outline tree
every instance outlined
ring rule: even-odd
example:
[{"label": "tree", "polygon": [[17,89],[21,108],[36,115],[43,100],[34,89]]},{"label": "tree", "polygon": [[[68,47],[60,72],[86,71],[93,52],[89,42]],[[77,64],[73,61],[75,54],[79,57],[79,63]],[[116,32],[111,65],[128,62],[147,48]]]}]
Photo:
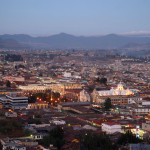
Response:
[{"label": "tree", "polygon": [[11,87],[11,84],[9,80],[6,82],[6,87]]},{"label": "tree", "polygon": [[49,136],[44,137],[43,139],[39,141],[39,145],[40,144],[44,146],[48,146],[47,147],[51,144],[52,144],[59,149],[61,149],[61,148],[64,144],[65,143],[64,138],[64,133],[63,129],[59,126],[57,126],[57,127],[53,129],[49,132]]},{"label": "tree", "polygon": [[104,103],[104,108],[105,110],[109,110],[112,106],[111,103],[111,99],[109,98],[107,98]]},{"label": "tree", "polygon": [[142,140],[138,138],[134,135],[133,135],[131,131],[127,131],[126,133],[121,135],[119,138],[117,143],[121,145],[125,145],[129,143],[138,143],[142,142]]},{"label": "tree", "polygon": [[54,146],[56,146],[59,150],[64,143],[64,138],[63,140],[64,136],[64,132],[63,129],[59,126],[57,126],[57,127],[50,131],[50,135]]},{"label": "tree", "polygon": [[98,79],[97,77],[95,81],[98,83],[102,84],[107,85],[107,78],[101,78],[101,80],[98,76]]},{"label": "tree", "polygon": [[101,78],[100,81],[101,83],[106,85],[107,83],[107,78]]},{"label": "tree", "polygon": [[113,146],[109,138],[106,134],[99,134],[101,135],[93,134],[85,134],[83,138],[83,143],[88,150],[110,150],[114,147]]},{"label": "tree", "polygon": [[24,136],[30,136],[32,133],[30,130],[26,129],[24,131]]},{"label": "tree", "polygon": [[35,103],[36,101],[36,96],[34,95],[30,96],[28,98],[28,103]]}]

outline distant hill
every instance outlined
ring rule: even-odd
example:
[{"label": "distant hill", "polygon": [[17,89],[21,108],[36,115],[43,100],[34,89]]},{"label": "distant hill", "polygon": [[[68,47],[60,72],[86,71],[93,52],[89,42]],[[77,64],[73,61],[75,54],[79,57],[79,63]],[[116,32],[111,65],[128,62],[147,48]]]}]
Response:
[{"label": "distant hill", "polygon": [[146,44],[149,43],[150,43],[150,38],[148,35],[147,37],[143,36],[130,36],[111,34],[103,36],[92,36],[88,37],[82,36],[75,36],[64,33],[54,35],[45,37],[33,37],[28,35],[22,34],[8,35],[10,34],[0,35],[0,48],[33,48],[56,49],[72,49],[70,48],[79,49],[111,49],[126,48],[124,49],[139,47],[143,48],[150,49],[150,44]]},{"label": "distant hill", "polygon": [[16,40],[12,39],[7,38],[9,39],[1,39],[0,37],[0,48],[4,48],[13,49],[19,49],[28,48],[30,47],[24,44],[18,43]]}]

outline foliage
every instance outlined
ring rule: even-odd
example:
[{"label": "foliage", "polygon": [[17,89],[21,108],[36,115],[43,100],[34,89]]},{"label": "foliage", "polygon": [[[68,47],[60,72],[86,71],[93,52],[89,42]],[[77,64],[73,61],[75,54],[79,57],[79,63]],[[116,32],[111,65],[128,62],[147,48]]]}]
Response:
[{"label": "foliage", "polygon": [[109,98],[107,98],[104,103],[104,108],[105,110],[109,110],[112,106],[111,103],[111,99]]},{"label": "foliage", "polygon": [[64,138],[64,133],[63,129],[59,126],[57,126],[57,127],[53,129],[49,132],[49,136],[44,137],[43,139],[39,141],[39,145],[40,144],[47,147],[51,144],[52,144],[59,149],[61,149],[61,148],[64,144],[65,143]]},{"label": "foliage", "polygon": [[35,118],[41,118],[41,115],[36,115]]},{"label": "foliage", "polygon": [[9,80],[6,82],[6,87],[11,87],[11,84]]},{"label": "foliage", "polygon": [[30,136],[32,133],[30,130],[26,129],[24,131],[24,136]]},{"label": "foliage", "polygon": [[31,94],[28,98],[28,102],[31,103],[35,103],[37,100],[49,102],[50,104],[55,105],[59,102],[60,98],[60,93],[56,92],[53,92],[49,91],[51,92],[39,93]]},{"label": "foliage", "polygon": [[100,80],[99,76],[96,80],[96,82],[102,84],[107,85],[107,78],[101,78]]},{"label": "foliage", "polygon": [[24,68],[25,68],[25,66],[21,64],[18,65],[17,66],[16,64],[15,69]]},{"label": "foliage", "polygon": [[68,102],[68,98],[67,100],[66,96],[65,96],[61,98],[61,102]]},{"label": "foliage", "polygon": [[121,145],[124,145],[130,143],[138,143],[142,142],[142,140],[138,138],[134,135],[133,135],[131,131],[127,131],[126,133],[121,135],[119,138],[117,143]]},{"label": "foliage", "polygon": [[28,98],[28,103],[35,103],[36,101],[36,96],[34,95],[30,96]]},{"label": "foliage", "polygon": [[31,119],[31,121],[30,119],[28,123],[31,124],[42,124],[42,122],[38,119]]},{"label": "foliage", "polygon": [[0,142],[0,150],[4,149],[3,148],[2,144]]},{"label": "foliage", "polygon": [[83,138],[83,143],[88,150],[110,150],[114,147],[113,146],[108,136],[104,134],[105,135],[101,134],[100,135],[94,134],[85,134],[85,136]]},{"label": "foliage", "polygon": [[10,119],[6,119],[4,120],[0,120],[0,134],[4,135],[7,134],[11,133],[13,131],[17,130],[21,130],[22,128],[22,124],[19,122],[15,120]]}]

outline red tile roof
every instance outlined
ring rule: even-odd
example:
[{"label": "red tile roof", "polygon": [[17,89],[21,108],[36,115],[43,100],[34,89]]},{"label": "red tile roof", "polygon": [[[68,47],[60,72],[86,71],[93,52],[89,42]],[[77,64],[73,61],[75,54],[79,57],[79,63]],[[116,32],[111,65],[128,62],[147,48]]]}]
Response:
[{"label": "red tile roof", "polygon": [[104,122],[104,124],[106,124],[110,126],[116,125],[120,125],[120,123],[116,122]]}]

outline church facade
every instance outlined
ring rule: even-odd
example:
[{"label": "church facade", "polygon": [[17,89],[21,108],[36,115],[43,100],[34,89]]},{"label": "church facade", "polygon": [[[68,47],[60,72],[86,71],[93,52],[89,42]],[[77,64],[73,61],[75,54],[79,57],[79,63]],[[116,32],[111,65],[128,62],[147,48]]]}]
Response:
[{"label": "church facade", "polygon": [[114,104],[128,104],[131,99],[134,101],[134,99],[137,99],[137,96],[135,96],[135,93],[137,93],[137,90],[135,89],[125,89],[122,83],[119,83],[117,87],[118,88],[111,88],[110,90],[98,91],[95,89],[93,91],[91,95],[92,95],[92,102],[95,104],[100,104],[104,103],[107,98],[111,98],[111,103]]}]

